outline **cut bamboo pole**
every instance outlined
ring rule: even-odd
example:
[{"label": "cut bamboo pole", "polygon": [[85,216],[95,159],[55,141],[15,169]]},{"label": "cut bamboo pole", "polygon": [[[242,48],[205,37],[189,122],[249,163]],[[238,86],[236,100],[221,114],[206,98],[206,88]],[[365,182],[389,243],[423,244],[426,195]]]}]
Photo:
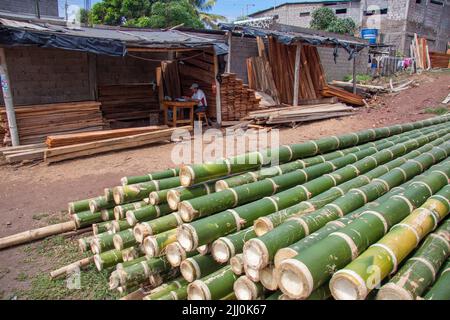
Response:
[{"label": "cut bamboo pole", "polygon": [[256,283],[251,280],[246,276],[241,276],[234,282],[233,289],[237,299],[240,300],[254,300],[261,299],[264,295],[264,288],[261,283]]},{"label": "cut bamboo pole", "polygon": [[85,258],[55,270],[51,272],[50,273],[50,277],[53,279],[68,275],[69,274],[75,270],[78,270],[84,267],[89,265],[94,261],[94,257],[92,255],[91,257]]}]

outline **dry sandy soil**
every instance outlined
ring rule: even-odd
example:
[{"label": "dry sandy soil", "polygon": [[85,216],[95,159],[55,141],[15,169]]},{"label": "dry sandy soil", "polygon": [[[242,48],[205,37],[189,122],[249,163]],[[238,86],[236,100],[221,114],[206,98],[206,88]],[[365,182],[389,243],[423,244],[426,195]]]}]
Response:
[{"label": "dry sandy soil", "polygon": [[[0,166],[0,237],[44,225],[49,222],[67,219],[66,207],[69,201],[87,198],[102,194],[103,188],[118,185],[121,177],[128,175],[137,175],[172,167],[170,156],[174,144],[162,144],[153,146],[70,161],[48,166],[44,164],[18,167]],[[285,144],[302,142],[309,139],[355,131],[363,129],[419,120],[435,116],[436,115],[423,113],[426,108],[438,106],[449,92],[450,72],[439,72],[415,76],[418,80],[418,86],[396,94],[387,95],[376,100],[373,108],[363,108],[353,116],[316,122],[300,126],[294,129],[286,128],[280,130],[280,143]],[[22,247],[0,251],[0,297],[8,298],[13,291],[28,287],[27,281],[17,281],[18,276],[24,272],[30,274],[49,271],[53,267],[42,261],[35,261],[30,264],[24,264],[23,260],[26,255]],[[46,215],[46,219],[39,218]]]}]

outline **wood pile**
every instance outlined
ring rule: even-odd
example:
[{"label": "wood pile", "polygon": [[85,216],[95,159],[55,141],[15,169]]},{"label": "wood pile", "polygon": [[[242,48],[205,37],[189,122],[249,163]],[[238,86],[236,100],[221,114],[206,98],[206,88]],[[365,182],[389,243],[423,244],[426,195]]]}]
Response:
[{"label": "wood pile", "polygon": [[169,127],[165,125],[161,125],[159,126],[152,126],[133,128],[120,129],[112,130],[108,130],[89,132],[68,134],[62,135],[56,135],[48,136],[46,140],[46,144],[48,148],[53,148],[76,144],[96,141],[127,136],[166,129]]},{"label": "wood pile", "polygon": [[21,162],[26,161],[31,161],[42,160],[44,157],[44,152],[47,146],[43,143],[36,144],[24,145],[13,147],[6,147],[0,148],[0,162],[12,164],[13,163]]},{"label": "wood pile", "polygon": [[272,108],[250,112],[245,119],[248,120],[255,120],[257,123],[274,124],[306,122],[315,120],[352,115],[355,108],[346,105],[341,103],[324,103],[322,104],[304,106],[292,106]]},{"label": "wood pile", "polygon": [[433,68],[450,68],[450,54],[448,53],[434,52],[430,52],[431,66]]},{"label": "wood pile", "polygon": [[[83,101],[81,102],[20,106],[15,107],[16,118],[20,142],[22,144],[31,144],[42,143],[48,135],[89,131],[102,130],[104,126],[99,102],[91,101]],[[8,125],[5,107],[0,109],[0,126],[8,133]]]},{"label": "wood pile", "polygon": [[151,113],[158,113],[160,108],[159,105],[157,89],[151,84],[145,83],[147,84],[132,84],[110,85],[98,86],[98,99],[101,103],[101,111],[106,122],[110,125],[116,122],[135,120],[148,120]]},{"label": "wood pile", "polygon": [[272,97],[276,104],[280,104],[280,101],[278,93],[273,77],[272,73],[272,69],[268,60],[264,57],[258,56],[260,57],[251,57],[246,60],[247,64],[247,70],[248,76],[249,88],[266,93]]},{"label": "wood pile", "polygon": [[416,63],[416,68],[424,70],[428,70],[432,67],[431,65],[429,49],[426,39],[418,37],[417,34],[414,34],[414,37],[411,43],[410,48],[411,55],[414,59]]},{"label": "wood pile", "polygon": [[325,97],[337,97],[339,101],[357,106],[363,106],[364,102],[361,96],[356,94],[354,94],[343,89],[335,87],[330,85],[325,85],[321,91],[321,95]]},{"label": "wood pile", "polygon": [[166,129],[143,133],[112,138],[95,141],[64,146],[46,149],[44,155],[45,162],[49,164],[55,162],[76,158],[84,156],[93,155],[111,151],[122,150],[142,146],[161,141],[170,140],[173,132],[178,129],[192,130],[191,126],[187,126],[183,127]]},{"label": "wood pile", "polygon": [[250,111],[258,109],[260,99],[257,98],[255,94],[255,90],[250,89],[247,85],[244,84],[242,79],[237,78],[235,73],[226,73],[222,75],[222,81],[220,89],[221,91],[221,97],[222,119],[226,121],[238,120],[246,116]]}]

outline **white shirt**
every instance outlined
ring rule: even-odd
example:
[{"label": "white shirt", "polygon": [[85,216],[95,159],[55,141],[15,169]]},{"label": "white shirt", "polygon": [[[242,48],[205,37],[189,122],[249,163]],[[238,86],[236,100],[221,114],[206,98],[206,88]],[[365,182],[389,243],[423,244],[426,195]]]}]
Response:
[{"label": "white shirt", "polygon": [[192,95],[192,99],[199,100],[198,106],[207,106],[207,103],[205,94],[201,89],[197,89],[197,92]]}]

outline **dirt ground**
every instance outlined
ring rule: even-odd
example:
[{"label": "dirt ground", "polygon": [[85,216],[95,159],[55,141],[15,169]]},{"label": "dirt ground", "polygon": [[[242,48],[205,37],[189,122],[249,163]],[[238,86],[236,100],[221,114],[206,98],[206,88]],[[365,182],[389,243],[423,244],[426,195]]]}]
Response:
[{"label": "dirt ground", "polygon": [[[103,188],[118,185],[121,177],[129,175],[137,175],[160,170],[173,166],[170,155],[174,144],[161,144],[152,146],[59,163],[49,166],[42,164],[16,167],[0,166],[0,237],[67,219],[66,207],[69,201],[92,197],[103,193]],[[326,120],[298,126],[296,129],[286,128],[280,130],[280,143],[285,144],[296,143],[315,138],[418,120],[436,116],[431,113],[424,113],[425,109],[437,107],[449,92],[450,72],[437,72],[416,76],[419,86],[394,94],[378,97],[371,108],[361,108],[356,115],[339,119]],[[8,299],[15,298],[23,298],[19,292],[30,287],[30,279],[39,274],[45,274],[55,267],[41,256],[31,253],[38,250],[39,243],[0,251],[0,298]],[[31,262],[23,263],[30,255],[34,257]]]}]

